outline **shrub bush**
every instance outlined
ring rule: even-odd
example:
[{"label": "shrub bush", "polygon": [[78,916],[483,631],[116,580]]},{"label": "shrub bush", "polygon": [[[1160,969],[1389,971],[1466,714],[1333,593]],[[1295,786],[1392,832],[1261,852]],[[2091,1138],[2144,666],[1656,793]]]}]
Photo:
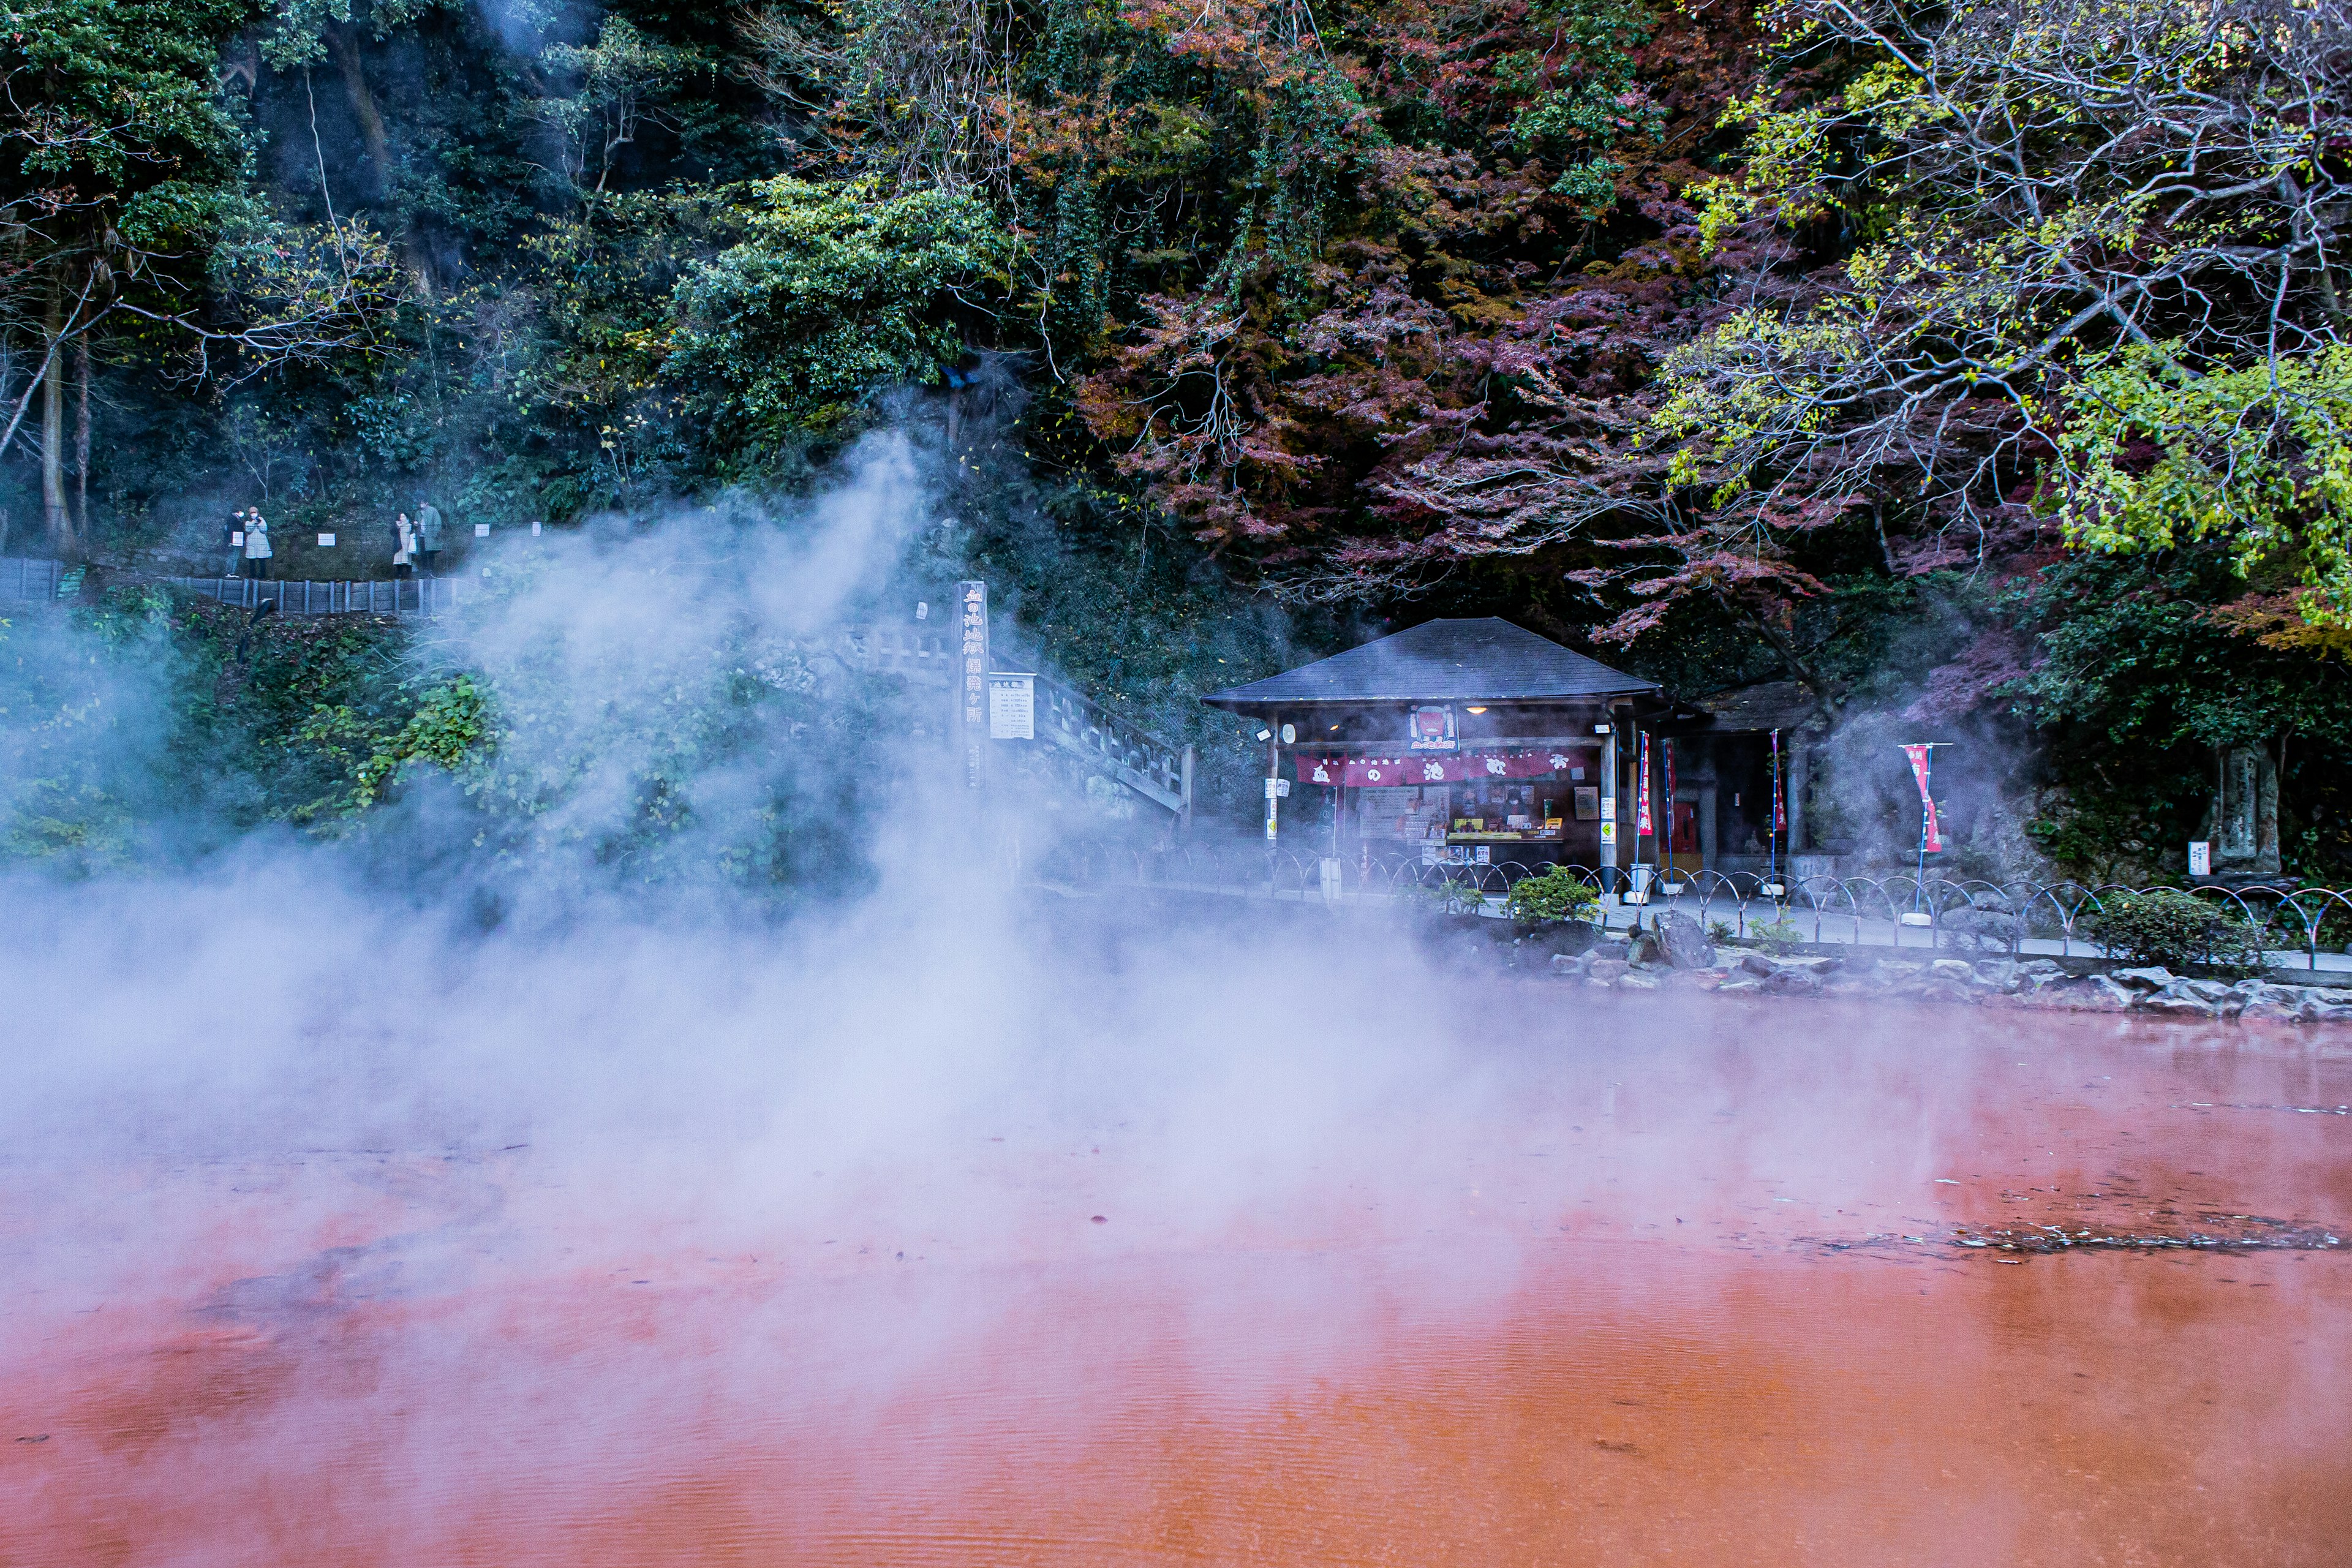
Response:
[{"label": "shrub bush", "polygon": [[1600,894],[1594,888],[1556,865],[1543,875],[1522,878],[1508,889],[1506,904],[1512,918],[1524,923],[1539,925],[1589,920],[1599,906]]},{"label": "shrub bush", "polygon": [[2140,893],[2120,893],[2105,900],[2088,922],[2094,935],[2112,954],[2133,962],[2178,968],[2201,963],[2234,974],[2251,974],[2263,969],[2265,930],[2229,905],[2171,889]]},{"label": "shrub bush", "polygon": [[1480,906],[1483,895],[1468,880],[1442,876],[1433,881],[1401,882],[1396,889],[1396,898],[1406,906],[1428,913],[1451,915],[1471,912]]}]

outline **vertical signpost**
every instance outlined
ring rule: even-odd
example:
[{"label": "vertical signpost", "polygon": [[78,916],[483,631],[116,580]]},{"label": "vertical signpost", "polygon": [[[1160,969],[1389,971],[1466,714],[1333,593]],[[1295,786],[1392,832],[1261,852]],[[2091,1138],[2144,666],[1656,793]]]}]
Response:
[{"label": "vertical signpost", "polygon": [[1613,874],[1617,862],[1617,834],[1616,813],[1619,759],[1615,723],[1598,726],[1603,737],[1603,753],[1601,772],[1600,833],[1602,889],[1606,900],[1613,901],[1616,897]]},{"label": "vertical signpost", "polygon": [[982,787],[989,736],[987,677],[989,667],[989,635],[986,584],[981,581],[966,581],[957,584],[960,645],[956,694],[956,739],[967,791],[976,793]]},{"label": "vertical signpost", "polygon": [[[1634,836],[1633,876],[1633,896],[1637,902],[1647,902],[1655,868],[1645,876],[1642,858],[1643,838],[1654,838],[1655,830],[1653,809],[1650,735],[1643,731],[1637,732],[1636,798],[1634,805]],[[1655,846],[1654,841],[1651,847],[1654,855]]]},{"label": "vertical signpost", "polygon": [[1767,897],[1778,899],[1781,892],[1778,865],[1780,837],[1786,828],[1786,816],[1780,757],[1780,729],[1770,731],[1770,814],[1768,828],[1768,869],[1764,891]]},{"label": "vertical signpost", "polygon": [[1266,775],[1265,781],[1265,835],[1268,850],[1275,849],[1278,836],[1278,799],[1287,794],[1286,782],[1280,778],[1280,749],[1283,740],[1281,721],[1277,716],[1267,721],[1266,742]]}]

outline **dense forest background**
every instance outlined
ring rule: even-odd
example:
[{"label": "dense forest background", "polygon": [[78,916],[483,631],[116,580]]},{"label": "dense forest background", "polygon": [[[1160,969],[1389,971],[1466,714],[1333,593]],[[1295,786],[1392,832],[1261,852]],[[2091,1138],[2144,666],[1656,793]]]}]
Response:
[{"label": "dense forest background", "polygon": [[[2280,765],[2289,869],[2351,875],[2352,370],[2336,279],[2352,56],[2339,9],[2276,0],[1681,5],[1631,0],[879,0],[697,5],[446,0],[19,0],[0,6],[0,492],[5,546],[107,564],[212,561],[231,508],[267,510],[285,575],[383,575],[394,513],[431,498],[467,534],[802,490],[850,440],[893,418],[956,432],[944,570],[987,575],[1050,657],[1102,700],[1241,757],[1238,737],[1191,698],[1423,614],[1500,614],[1697,697],[1762,680],[1794,681],[1830,715],[1969,739],[2034,856],[2085,877],[2173,873],[2205,813],[2217,746],[2262,745]],[[204,715],[215,742],[309,759],[245,803],[257,816],[315,809],[328,773],[463,753],[468,700],[368,656],[365,633],[274,630],[242,716]],[[222,661],[224,628],[195,613],[161,616],[191,668]]]}]

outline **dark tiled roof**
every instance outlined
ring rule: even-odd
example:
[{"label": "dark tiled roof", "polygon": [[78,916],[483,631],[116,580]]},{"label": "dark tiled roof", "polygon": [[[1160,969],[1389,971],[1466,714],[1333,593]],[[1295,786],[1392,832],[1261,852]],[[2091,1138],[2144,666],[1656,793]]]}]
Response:
[{"label": "dark tiled roof", "polygon": [[1236,710],[1322,703],[1465,700],[1523,701],[1643,694],[1657,690],[1655,684],[1614,669],[1497,617],[1433,620],[1293,670],[1209,695],[1206,703]]}]

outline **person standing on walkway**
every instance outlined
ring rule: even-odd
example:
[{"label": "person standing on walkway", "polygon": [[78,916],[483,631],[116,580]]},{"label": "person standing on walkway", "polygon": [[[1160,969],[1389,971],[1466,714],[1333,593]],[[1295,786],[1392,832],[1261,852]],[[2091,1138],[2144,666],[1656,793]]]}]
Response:
[{"label": "person standing on walkway", "polygon": [[443,521],[441,513],[428,500],[421,500],[416,527],[416,540],[422,557],[422,567],[424,575],[437,574],[437,561],[442,548]]},{"label": "person standing on walkway", "polygon": [[268,533],[266,521],[257,509],[247,514],[244,532],[244,556],[247,575],[257,580],[266,580],[272,551]]},{"label": "person standing on walkway", "polygon": [[222,576],[234,578],[242,572],[243,550],[247,511],[240,508],[235,511],[224,525],[220,545],[227,561]]},{"label": "person standing on walkway", "polygon": [[414,558],[416,552],[415,526],[406,513],[399,513],[394,525],[396,550],[392,560],[395,579],[408,577],[414,574]]}]

